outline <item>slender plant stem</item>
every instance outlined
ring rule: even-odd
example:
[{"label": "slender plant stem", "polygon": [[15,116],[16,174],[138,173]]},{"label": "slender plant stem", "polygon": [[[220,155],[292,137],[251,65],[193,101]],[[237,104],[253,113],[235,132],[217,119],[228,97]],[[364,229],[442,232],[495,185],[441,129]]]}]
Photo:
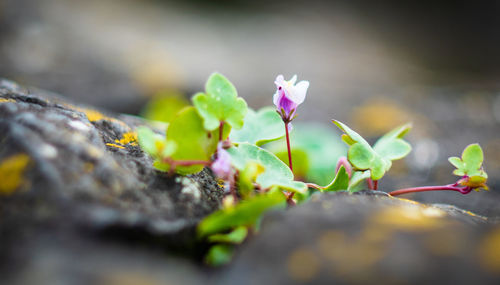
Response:
[{"label": "slender plant stem", "polygon": [[378,180],[374,180],[372,181],[373,185],[373,189],[371,190],[377,190],[378,188]]},{"label": "slender plant stem", "polygon": [[[288,126],[289,122],[285,122],[285,127],[286,137],[287,147],[288,153],[289,167],[293,174],[292,157],[290,144],[290,140]],[[294,206],[295,204],[294,200],[293,202],[293,197],[295,193],[296,192],[292,192],[284,195],[287,197],[286,201],[289,206]]]},{"label": "slender plant stem", "polygon": [[417,187],[407,188],[401,189],[394,191],[388,193],[389,195],[394,196],[410,193],[420,192],[431,191],[437,191],[444,190],[461,192],[465,189],[456,186],[453,184],[448,184],[450,185],[436,186],[431,186]]},{"label": "slender plant stem", "polygon": [[223,131],[224,123],[225,123],[224,121],[220,121],[219,130],[219,141],[220,143],[223,139]]},{"label": "slender plant stem", "polygon": [[289,136],[288,125],[290,123],[285,123],[286,138],[288,154],[289,163],[289,167],[292,172],[293,172],[292,159],[291,149],[290,144],[290,140]]},{"label": "slender plant stem", "polygon": [[235,175],[230,175],[230,178],[228,180],[228,184],[229,190],[233,197],[235,202],[238,201],[238,196],[236,192],[235,185]]}]

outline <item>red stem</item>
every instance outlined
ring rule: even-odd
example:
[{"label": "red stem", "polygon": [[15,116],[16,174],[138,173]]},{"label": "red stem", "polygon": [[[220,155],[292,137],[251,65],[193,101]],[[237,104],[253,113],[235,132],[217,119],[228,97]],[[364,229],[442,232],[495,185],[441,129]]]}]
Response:
[{"label": "red stem", "polygon": [[410,193],[422,192],[429,191],[437,191],[442,190],[455,191],[463,193],[464,188],[457,187],[453,184],[448,184],[450,185],[438,186],[434,186],[414,187],[401,189],[394,191],[388,193],[389,195],[394,196]]},{"label": "red stem", "polygon": [[224,121],[220,121],[219,130],[219,142],[222,141],[223,137],[223,133]]},{"label": "red stem", "polygon": [[292,172],[293,172],[292,159],[290,143],[289,135],[288,126],[289,123],[285,123],[286,138],[288,154],[289,163],[289,167]]},{"label": "red stem", "polygon": [[[288,127],[289,122],[285,122],[285,126],[286,138],[288,154],[289,163],[289,167],[293,174],[292,158],[291,151],[289,134]],[[287,198],[286,201],[289,206],[294,206],[295,204],[294,200],[293,202],[293,197],[295,193],[296,192],[291,192],[293,193],[285,194]]]},{"label": "red stem", "polygon": [[208,166],[212,163],[211,161],[197,160],[172,160],[174,159],[167,157],[169,158],[164,158],[162,162],[170,164],[169,175],[173,175],[176,167],[178,166],[182,166],[201,165]]}]

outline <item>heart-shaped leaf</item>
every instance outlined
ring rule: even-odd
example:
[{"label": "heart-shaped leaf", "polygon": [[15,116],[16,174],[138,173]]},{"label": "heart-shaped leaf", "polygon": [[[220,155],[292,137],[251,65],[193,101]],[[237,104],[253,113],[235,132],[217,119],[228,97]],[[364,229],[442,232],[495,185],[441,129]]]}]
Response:
[{"label": "heart-shaped leaf", "polygon": [[[207,132],[203,126],[203,121],[194,107],[187,107],[180,111],[171,123],[167,131],[167,140],[175,142],[178,147],[176,152],[172,154],[171,158],[175,160],[209,160],[215,151],[217,146],[218,136],[217,131],[210,133]],[[176,168],[176,172],[184,175],[198,172],[203,169],[203,165],[194,165],[190,166],[179,166]],[[225,136],[227,137],[228,131],[225,127]],[[160,164],[156,166],[163,168]]]},{"label": "heart-shaped leaf", "polygon": [[239,130],[233,130],[230,135],[231,141],[237,144],[246,142],[247,143],[254,144],[258,146],[281,138],[285,136],[284,124],[281,118],[276,111],[275,108],[265,107],[256,112],[249,108],[244,120],[243,128]]},{"label": "heart-shaped leaf", "polygon": [[354,192],[365,189],[365,186],[360,182],[362,182],[367,179],[370,178],[370,171],[368,170],[366,171],[355,171],[352,175],[351,179],[350,179],[348,188],[347,190],[351,192]]},{"label": "heart-shaped leaf", "polygon": [[237,97],[237,91],[231,82],[222,75],[218,73],[214,73],[209,78],[206,84],[205,89],[206,93],[197,93],[192,99],[194,105],[203,119],[203,125],[206,130],[212,131],[218,128],[221,121],[225,122],[235,129],[240,129],[244,123],[244,118],[247,111],[247,104],[241,97]]},{"label": "heart-shaped leaf", "polygon": [[383,136],[376,142],[373,148],[375,152],[384,158],[388,160],[397,160],[402,158],[409,154],[411,150],[411,145],[402,139],[411,129],[411,124],[406,124],[401,126],[394,129]]},{"label": "heart-shaped leaf", "polygon": [[228,151],[232,158],[233,165],[241,172],[249,162],[254,161],[264,166],[264,172],[257,177],[256,181],[263,189],[274,187],[278,187],[284,190],[296,192],[303,194],[307,194],[307,187],[304,182],[294,181],[294,177],[288,166],[281,161],[272,153],[262,148],[247,143],[243,143],[235,147],[228,149]]},{"label": "heart-shaped leaf", "polygon": [[242,201],[234,207],[230,207],[217,211],[203,219],[198,226],[198,236],[203,237],[218,233],[240,226],[253,226],[263,213],[271,208],[275,207],[286,208],[285,196],[279,192],[273,192],[271,193],[258,195]]},{"label": "heart-shaped leaf", "polygon": [[334,125],[335,124],[345,133],[342,138],[350,147],[348,151],[348,160],[356,170],[370,170],[370,177],[374,180],[378,180],[382,178],[385,173],[389,170],[392,165],[392,160],[400,159],[406,156],[411,150],[411,146],[401,138],[410,130],[411,126],[408,124],[398,127],[386,134],[377,141],[373,148],[357,133],[341,122],[333,120]]},{"label": "heart-shaped leaf", "polygon": [[333,181],[323,189],[323,191],[328,192],[344,190],[347,190],[349,185],[349,175],[344,167],[345,166],[341,166],[335,177]]}]

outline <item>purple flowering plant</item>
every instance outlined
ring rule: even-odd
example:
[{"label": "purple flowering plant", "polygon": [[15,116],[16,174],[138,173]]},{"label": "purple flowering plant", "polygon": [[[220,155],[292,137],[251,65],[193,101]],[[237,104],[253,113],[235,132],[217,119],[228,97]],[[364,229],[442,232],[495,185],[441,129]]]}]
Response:
[{"label": "purple flowering plant", "polygon": [[[402,125],[384,135],[372,146],[359,134],[340,121],[332,120],[343,133],[341,140],[348,146],[345,154],[343,145],[335,145],[335,139],[320,139],[327,132],[320,130],[320,136],[310,133],[301,139],[297,132],[295,142],[303,151],[292,147],[292,122],[297,116],[297,109],[305,100],[309,85],[308,81],[298,81],[295,74],[288,82],[283,75],[278,75],[274,82],[276,90],[273,96],[274,107],[266,107],[255,111],[248,107],[244,99],[238,96],[236,89],[228,79],[219,73],[214,73],[208,78],[204,92],[197,93],[192,99],[193,106],[186,106],[171,115],[163,133],[142,126],[137,129],[139,143],[143,150],[152,157],[154,168],[172,175],[185,175],[199,172],[206,167],[211,170],[226,195],[220,209],[202,220],[198,226],[198,235],[213,245],[206,255],[206,262],[213,265],[220,265],[229,261],[235,245],[244,241],[249,232],[255,232],[261,215],[272,208],[286,208],[306,200],[312,192],[346,191],[353,192],[366,188],[376,190],[379,181],[392,166],[392,161],[404,158],[411,150],[411,145],[403,139],[412,127],[408,124]],[[451,157],[448,161],[457,168],[453,173],[460,177],[455,183],[439,186],[429,186],[400,189],[388,193],[392,196],[415,192],[443,190],[456,191],[465,194],[477,189],[488,189],[486,182],[488,177],[482,166],[484,156],[479,144],[471,144],[464,149],[461,158]],[[320,172],[319,166],[325,158],[335,164],[325,164],[323,168],[330,174],[326,181],[323,174],[317,181],[304,182],[309,175],[302,173],[306,167],[315,173]],[[277,156],[267,148],[271,144],[286,144],[286,156]],[[327,151],[332,148],[339,149],[342,154],[331,156]],[[292,165],[293,160],[299,167],[295,174]],[[321,186],[315,183],[328,184]]]}]

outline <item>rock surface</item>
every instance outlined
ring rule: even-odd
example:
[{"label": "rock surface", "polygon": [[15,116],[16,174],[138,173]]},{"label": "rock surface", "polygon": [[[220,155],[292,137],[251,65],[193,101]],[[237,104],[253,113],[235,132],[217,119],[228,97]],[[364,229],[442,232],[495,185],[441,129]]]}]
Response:
[{"label": "rock surface", "polygon": [[[197,254],[194,227],[201,218],[219,208],[223,190],[218,186],[209,170],[185,177],[170,177],[153,169],[151,158],[140,149],[136,139],[135,126],[147,124],[139,118],[107,115],[92,108],[70,104],[54,95],[41,91],[30,94],[23,88],[10,81],[2,80],[0,86],[0,251],[1,258],[0,273],[5,278],[12,275],[14,279],[27,276],[18,273],[24,271],[45,274],[44,266],[52,266],[47,274],[56,276],[80,274],[86,278],[101,278],[87,272],[90,266],[103,273],[107,266],[99,266],[107,257],[113,264],[106,273],[113,268],[126,272],[135,264],[129,257],[145,255],[128,247],[115,246],[122,242],[154,250],[182,251],[184,255]],[[160,263],[154,253],[141,268],[157,267]],[[113,245],[105,246],[112,239]],[[50,284],[52,280],[43,280]],[[70,261],[78,259],[76,263]]]},{"label": "rock surface", "polygon": [[[263,220],[260,232],[240,246],[233,262],[220,270],[201,268],[199,263],[207,245],[195,238],[194,228],[201,218],[219,208],[222,197],[222,191],[209,170],[185,177],[170,177],[153,169],[151,158],[143,153],[137,144],[134,128],[148,123],[136,117],[106,114],[91,107],[71,104],[55,95],[42,91],[29,91],[9,81],[0,79],[0,279],[2,284],[296,284],[500,284],[500,232],[497,195],[485,196],[473,202],[466,196],[461,196],[461,206],[468,209],[486,207],[482,216],[446,204],[422,204],[410,200],[394,198],[382,192],[361,192],[351,195],[344,192],[314,195],[311,200],[285,211],[270,213]],[[485,197],[490,200],[486,206]]]},{"label": "rock surface", "polygon": [[494,226],[495,219],[479,216],[449,205],[427,205],[404,199],[393,198],[382,192],[361,193],[352,195],[344,192],[314,195],[311,200],[284,213],[276,213],[265,220],[259,235],[242,247],[233,264],[223,272],[217,284],[423,284],[500,284],[500,226]]}]

